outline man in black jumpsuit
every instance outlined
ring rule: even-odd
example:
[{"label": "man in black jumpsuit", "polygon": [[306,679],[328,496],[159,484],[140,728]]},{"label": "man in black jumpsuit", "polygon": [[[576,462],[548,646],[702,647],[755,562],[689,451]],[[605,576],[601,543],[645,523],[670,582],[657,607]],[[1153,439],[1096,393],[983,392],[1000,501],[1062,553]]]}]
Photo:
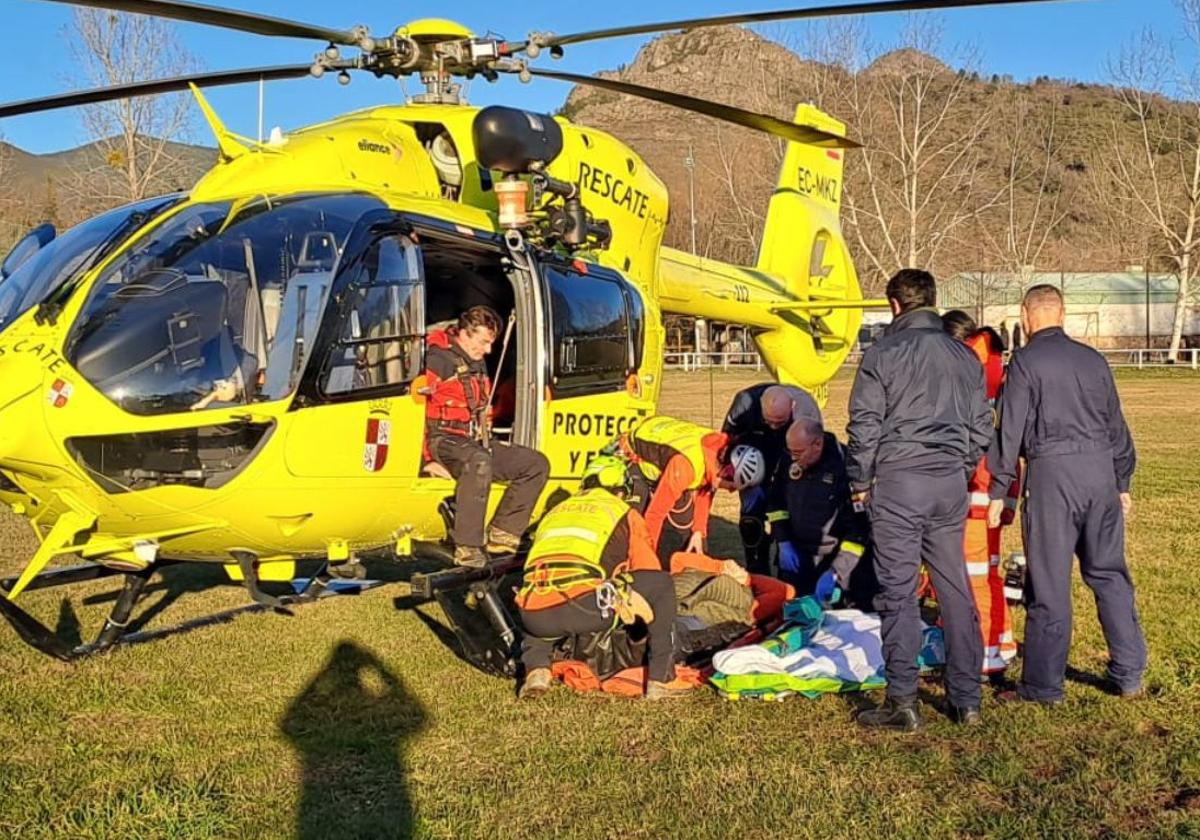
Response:
[{"label": "man in black jumpsuit", "polygon": [[[843,448],[834,435],[812,420],[802,419],[794,422],[788,429],[786,440],[790,457],[779,465],[770,489],[767,513],[773,540],[779,548],[779,578],[795,586],[799,595],[817,594],[823,601],[835,585],[845,592],[847,604],[869,608],[876,589],[870,556],[860,563],[868,546],[869,526],[865,511],[851,502]],[[817,584],[827,576],[829,592]]]},{"label": "man in black jumpsuit", "polygon": [[922,560],[929,569],[942,613],[947,662],[944,676],[952,719],[965,723],[979,722],[982,647],[979,621],[963,557],[963,540],[968,508],[967,480],[993,436],[992,414],[987,401],[983,369],[971,349],[947,335],[935,309],[936,285],[931,273],[906,268],[890,279],[885,292],[895,317],[880,340],[866,350],[851,393],[846,467],[856,498],[869,498],[868,509],[880,592],[875,601],[880,613],[888,698],[881,708],[860,712],[857,719],[864,726],[911,730],[921,726],[917,704],[918,656],[923,636],[917,597],[918,574]]},{"label": "man in black jumpsuit", "polygon": [[[769,383],[761,383],[742,390],[735,395],[721,429],[731,439],[722,457],[726,464],[735,446],[751,445],[761,451],[764,457],[765,475],[770,480],[786,452],[785,435],[792,420],[807,419],[820,424],[822,420],[819,406],[810,394],[799,387]],[[770,574],[770,541],[766,534],[767,481],[761,485],[739,490],[741,505],[740,528],[747,570],[755,574]]]},{"label": "man in black jumpsuit", "polygon": [[1124,518],[1131,508],[1130,483],[1137,458],[1108,364],[1098,352],[1067,337],[1063,330],[1063,299],[1057,287],[1041,285],[1031,288],[1024,298],[1021,318],[1029,343],[1012,357],[998,403],[999,427],[987,459],[992,474],[988,523],[999,523],[1005,493],[1016,475],[1018,457],[1025,456],[1028,467],[1021,516],[1028,571],[1025,592],[1027,616],[1022,679],[1017,696],[1050,705],[1061,702],[1072,626],[1071,571],[1073,554],[1078,554],[1083,581],[1092,589],[1109,652],[1108,676],[1114,691],[1128,697],[1139,693],[1147,655],[1124,553]]}]

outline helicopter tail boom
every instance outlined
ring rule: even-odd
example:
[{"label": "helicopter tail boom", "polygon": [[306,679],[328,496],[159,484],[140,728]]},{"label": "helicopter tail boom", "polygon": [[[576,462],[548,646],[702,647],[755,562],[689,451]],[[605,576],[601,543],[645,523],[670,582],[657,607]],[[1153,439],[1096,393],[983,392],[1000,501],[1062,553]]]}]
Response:
[{"label": "helicopter tail boom", "polygon": [[[821,398],[825,386],[853,347],[861,320],[861,309],[876,306],[879,302],[863,301],[857,276],[840,228],[839,213],[842,192],[843,150],[795,142],[788,143],[776,189],[771,198],[756,267],[737,267],[664,248],[660,259],[661,300],[664,311],[747,325],[764,360],[780,381],[801,385]],[[810,105],[800,105],[794,121],[844,138],[846,126]]]}]

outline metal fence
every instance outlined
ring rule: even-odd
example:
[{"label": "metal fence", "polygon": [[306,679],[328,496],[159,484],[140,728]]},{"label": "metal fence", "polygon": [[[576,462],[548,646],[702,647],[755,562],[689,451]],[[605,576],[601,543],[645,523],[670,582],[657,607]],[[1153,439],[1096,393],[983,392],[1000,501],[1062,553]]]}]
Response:
[{"label": "metal fence", "polygon": [[1169,350],[1156,348],[1134,348],[1136,349],[1104,350],[1099,351],[1108,361],[1111,367],[1124,368],[1172,367],[1181,369],[1200,370],[1200,349],[1181,349],[1178,354],[1178,360],[1174,362],[1169,360]]},{"label": "metal fence", "polygon": [[757,352],[750,351],[724,352],[709,352],[682,351],[664,353],[664,366],[669,369],[681,369],[685,371],[692,371],[712,368],[761,371],[764,364]]},{"label": "metal fence", "polygon": [[[749,370],[762,371],[764,364],[758,353],[745,351],[722,353],[686,351],[664,353],[664,368],[691,371],[712,369],[731,370]],[[1200,370],[1200,349],[1181,349],[1175,362],[1170,362],[1168,350],[1159,348],[1104,349],[1099,351],[1107,360],[1112,368],[1141,368],[1166,367],[1178,369]],[[855,368],[861,361],[862,352],[855,351],[848,354],[844,365]]]}]

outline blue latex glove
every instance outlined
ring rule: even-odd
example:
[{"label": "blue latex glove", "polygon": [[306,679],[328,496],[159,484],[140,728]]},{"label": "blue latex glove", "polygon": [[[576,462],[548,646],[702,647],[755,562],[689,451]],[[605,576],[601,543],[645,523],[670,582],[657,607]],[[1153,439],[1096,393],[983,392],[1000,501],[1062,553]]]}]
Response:
[{"label": "blue latex glove", "polygon": [[830,569],[820,576],[815,584],[814,596],[821,605],[827,608],[841,598],[841,590],[834,572]]},{"label": "blue latex glove", "polygon": [[778,565],[781,572],[787,572],[795,574],[800,572],[802,559],[790,541],[781,541],[779,545]]},{"label": "blue latex glove", "polygon": [[766,492],[761,485],[758,485],[743,491],[741,502],[741,509],[744,514],[757,511],[765,507],[766,501]]}]

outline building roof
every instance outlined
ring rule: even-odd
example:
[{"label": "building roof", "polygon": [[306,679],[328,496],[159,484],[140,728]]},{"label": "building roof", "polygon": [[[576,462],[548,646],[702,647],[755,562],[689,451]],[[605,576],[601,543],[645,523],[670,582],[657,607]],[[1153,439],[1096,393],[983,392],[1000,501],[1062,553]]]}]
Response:
[{"label": "building roof", "polygon": [[1018,305],[1026,289],[1034,285],[1047,284],[1061,288],[1066,304],[1111,305],[1145,303],[1149,286],[1150,302],[1174,304],[1178,296],[1178,279],[1175,275],[1153,274],[1133,271],[1083,273],[1059,272],[1034,272],[1024,285],[1020,274],[962,273],[939,285],[939,305],[943,308],[975,307],[979,305]]}]

